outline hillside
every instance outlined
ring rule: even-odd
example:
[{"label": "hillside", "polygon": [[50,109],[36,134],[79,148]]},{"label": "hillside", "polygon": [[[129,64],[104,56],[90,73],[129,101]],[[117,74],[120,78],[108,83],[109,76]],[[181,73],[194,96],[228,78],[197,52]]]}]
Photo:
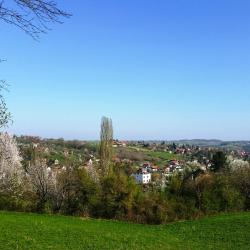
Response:
[{"label": "hillside", "polygon": [[111,221],[87,219],[83,219],[71,217],[18,213],[0,212],[0,245],[2,250],[13,249],[98,249],[221,249],[249,249],[250,241],[250,213],[228,214],[206,218],[200,220],[175,223],[163,226],[153,226],[133,224]]}]

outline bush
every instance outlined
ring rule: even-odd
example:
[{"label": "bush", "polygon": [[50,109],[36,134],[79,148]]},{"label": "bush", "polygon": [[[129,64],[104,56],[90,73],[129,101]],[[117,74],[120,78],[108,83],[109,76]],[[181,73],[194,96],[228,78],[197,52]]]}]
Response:
[{"label": "bush", "polygon": [[219,175],[215,175],[214,180],[209,184],[211,185],[207,185],[203,193],[202,200],[203,208],[206,213],[213,212],[229,211],[242,209],[244,205],[244,198],[236,188],[232,184],[229,177],[227,176]]}]

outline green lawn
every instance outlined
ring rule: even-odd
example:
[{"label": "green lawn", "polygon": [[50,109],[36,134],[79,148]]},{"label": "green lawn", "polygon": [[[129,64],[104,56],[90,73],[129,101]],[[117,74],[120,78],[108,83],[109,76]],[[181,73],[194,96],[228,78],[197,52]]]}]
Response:
[{"label": "green lawn", "polygon": [[206,218],[199,220],[174,223],[162,226],[154,226],[142,225],[103,220],[85,219],[70,217],[18,213],[0,212],[0,250],[11,249],[73,249],[173,249],[249,249],[250,245],[250,213],[228,214]]},{"label": "green lawn", "polygon": [[173,160],[182,160],[186,158],[183,155],[170,153],[169,152],[157,151],[145,151],[145,155],[146,154],[151,157],[154,158],[158,159],[158,161],[165,161],[166,164],[166,161]]}]

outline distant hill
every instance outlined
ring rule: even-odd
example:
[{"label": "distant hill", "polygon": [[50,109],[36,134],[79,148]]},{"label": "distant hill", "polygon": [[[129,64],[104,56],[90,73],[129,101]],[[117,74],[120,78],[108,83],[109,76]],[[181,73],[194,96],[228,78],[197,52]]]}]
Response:
[{"label": "distant hill", "polygon": [[221,148],[231,150],[244,150],[250,152],[250,141],[224,141],[216,139],[182,139],[180,140],[154,140],[134,141],[128,141],[131,142],[138,142],[146,144],[160,144],[164,142],[164,143],[169,144],[175,143],[175,144],[199,146],[200,147],[208,147]]},{"label": "distant hill", "polygon": [[250,141],[223,141],[214,139],[210,140],[202,139],[195,139],[191,140],[184,140],[170,141],[180,144],[185,144],[194,145],[202,147],[213,147],[229,149],[234,150],[242,150],[249,151],[250,153]]},{"label": "distant hill", "polygon": [[63,250],[68,249],[160,249],[219,249],[249,249],[250,241],[250,213],[245,213],[227,214],[205,218],[200,220],[180,222],[162,226],[155,226],[143,225],[104,220],[84,219],[72,217],[18,213],[0,212],[0,242],[1,250],[24,249],[34,249],[38,250],[53,249]]},{"label": "distant hill", "polygon": [[174,142],[180,144],[187,144],[201,146],[219,146],[222,142],[223,144],[223,141],[215,139],[208,139],[210,140],[206,139],[184,139],[180,140],[168,141],[168,142],[172,143]]},{"label": "distant hill", "polygon": [[164,142],[167,144],[175,143],[176,144],[181,144],[197,146],[202,147],[209,147],[222,148],[230,150],[244,150],[250,152],[250,141],[224,141],[216,139],[183,139],[179,140],[164,140],[166,141],[154,140],[144,141],[144,143],[154,143],[159,144],[163,142]]},{"label": "distant hill", "polygon": [[[163,142],[163,141],[168,144],[172,143],[181,144],[185,144],[197,146],[202,147],[213,147],[226,149],[231,150],[244,150],[250,152],[250,141],[224,141],[216,139],[184,139],[180,140],[146,140],[142,142],[147,143],[154,143],[159,144]],[[19,143],[23,143],[40,142],[50,144],[60,145],[64,146],[73,147],[80,147],[91,146],[91,145],[95,147],[98,143],[98,141],[68,140],[64,140],[63,138],[55,139],[43,139],[39,137],[31,136],[18,136],[17,139]],[[126,142],[130,142],[134,143],[139,141],[133,141],[129,140]]]}]

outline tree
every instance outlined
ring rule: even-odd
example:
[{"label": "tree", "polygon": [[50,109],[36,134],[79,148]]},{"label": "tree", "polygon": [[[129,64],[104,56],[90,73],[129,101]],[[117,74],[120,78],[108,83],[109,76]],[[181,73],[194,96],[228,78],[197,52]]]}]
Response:
[{"label": "tree", "polygon": [[240,171],[242,169],[246,169],[250,167],[249,163],[248,162],[241,159],[235,159],[231,156],[229,156],[227,160],[228,165],[229,169],[229,170],[234,171]]},{"label": "tree", "polygon": [[99,201],[94,209],[94,213],[98,218],[98,216],[106,218],[125,219],[131,219],[132,215],[132,211],[134,202],[134,198],[138,190],[138,187],[133,179],[129,177],[125,174],[120,169],[116,169],[114,172],[102,178],[101,183],[100,197]]},{"label": "tree", "polygon": [[64,189],[65,195],[62,210],[65,214],[73,215],[77,215],[89,216],[92,212],[93,214],[97,211],[91,207],[96,203],[96,197],[99,191],[99,187],[87,173],[84,169],[73,169],[72,171],[64,173],[66,177],[67,175],[66,184]]},{"label": "tree", "polygon": [[2,0],[0,3],[0,20],[6,23],[11,24],[19,28],[29,35],[35,39],[39,39],[41,33],[45,33],[50,30],[47,23],[62,23],[61,18],[67,18],[71,16],[70,14],[62,10],[57,7],[57,3],[55,1],[45,0],[11,0],[13,1],[8,0],[7,2]]},{"label": "tree", "polygon": [[225,153],[223,151],[219,151],[217,152],[213,155],[212,162],[212,170],[215,172],[217,172],[221,170],[225,169],[227,163],[227,159]]},{"label": "tree", "polygon": [[23,182],[24,172],[21,163],[21,159],[17,145],[15,139],[7,133],[1,133],[0,136],[0,209],[15,209],[19,207],[21,199],[23,192]]},{"label": "tree", "polygon": [[235,166],[231,168],[232,170],[231,176],[231,180],[234,185],[241,193],[244,196],[245,200],[245,209],[248,210],[250,209],[250,167],[249,163],[240,160],[236,160],[237,162],[236,164],[234,163]]},{"label": "tree", "polygon": [[240,210],[243,208],[244,204],[244,198],[228,176],[226,174],[222,173],[223,174],[215,174],[211,180],[204,186],[204,189],[202,195],[202,206],[205,213],[212,212],[232,211],[236,210]]},{"label": "tree", "polygon": [[[0,20],[6,23],[11,24],[19,28],[32,37],[36,40],[39,40],[40,34],[45,33],[50,30],[47,23],[62,23],[61,18],[67,18],[72,15],[58,8],[55,1],[45,0],[9,0],[7,2],[3,0],[0,3]],[[7,85],[5,81],[0,79],[0,128],[7,126],[11,119],[11,115],[8,111],[5,100],[2,94],[2,90],[6,90]],[[5,60],[0,59],[0,63]]]},{"label": "tree", "polygon": [[15,140],[12,136],[7,133],[0,133],[0,178],[1,182],[5,182],[13,178],[20,180],[23,173],[23,171],[21,163],[21,157],[20,157],[18,148]]},{"label": "tree", "polygon": [[113,151],[112,149],[113,139],[113,132],[112,121],[110,118],[104,117],[103,116],[101,123],[100,142],[100,166],[105,175],[109,173],[111,170],[111,163]]},{"label": "tree", "polygon": [[32,160],[26,171],[27,171],[28,177],[28,184],[30,184],[31,190],[36,193],[38,199],[37,204],[37,211],[43,211],[48,198],[51,187],[52,184],[55,179],[55,177],[51,171],[51,169],[47,166],[46,161],[46,160],[38,158]]},{"label": "tree", "polygon": [[96,167],[93,163],[91,159],[90,159],[85,168],[86,171],[89,176],[93,181],[98,182],[99,177],[97,171],[96,172]]},{"label": "tree", "polygon": [[[8,88],[6,81],[0,79],[0,128],[6,127],[11,120],[11,115],[7,108],[5,100],[2,92],[7,90],[7,86]],[[0,59],[0,63],[4,61]]]}]

